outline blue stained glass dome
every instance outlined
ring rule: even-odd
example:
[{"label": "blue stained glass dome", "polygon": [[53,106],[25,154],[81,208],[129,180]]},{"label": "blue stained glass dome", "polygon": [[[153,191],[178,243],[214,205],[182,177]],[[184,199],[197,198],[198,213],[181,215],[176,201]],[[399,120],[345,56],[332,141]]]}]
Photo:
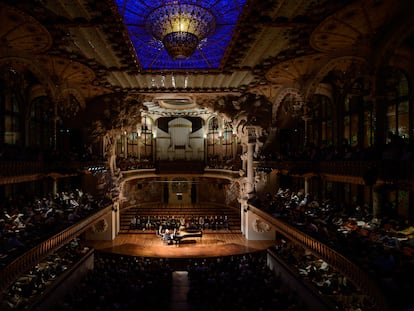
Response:
[{"label": "blue stained glass dome", "polygon": [[[240,15],[247,0],[229,0],[225,1],[215,0],[164,1],[150,0],[115,0],[119,12],[122,17],[133,45],[135,49],[140,66],[145,70],[196,70],[219,69],[223,57],[231,39]],[[200,7],[209,11],[215,17],[215,26],[213,32],[199,42],[195,51],[190,57],[177,59],[172,58],[165,48],[162,42],[154,37],[147,24],[149,15],[157,9],[168,4],[188,4]]]}]

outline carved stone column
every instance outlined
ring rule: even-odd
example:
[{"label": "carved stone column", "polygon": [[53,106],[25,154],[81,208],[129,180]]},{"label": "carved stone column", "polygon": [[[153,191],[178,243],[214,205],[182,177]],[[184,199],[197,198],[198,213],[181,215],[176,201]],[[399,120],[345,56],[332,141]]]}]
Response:
[{"label": "carved stone column", "polygon": [[247,179],[246,190],[248,194],[252,193],[254,190],[254,179],[253,160],[253,152],[255,144],[256,143],[250,143],[249,141],[247,151]]},{"label": "carved stone column", "polygon": [[114,133],[110,133],[108,132],[103,138],[104,154],[108,161],[108,164],[110,168],[111,176],[114,176],[116,169],[116,136]]},{"label": "carved stone column", "polygon": [[384,199],[383,197],[384,195],[384,191],[383,186],[379,185],[380,186],[374,186],[372,187],[373,213],[373,217],[377,217],[381,216]]},{"label": "carved stone column", "polygon": [[304,122],[304,147],[307,147],[308,145],[309,136],[308,129],[309,122],[311,119],[310,115],[306,113],[302,118]]},{"label": "carved stone column", "polygon": [[57,196],[56,195],[58,191],[58,186],[57,179],[55,178],[53,178],[53,181],[52,190],[53,188],[52,192],[53,196]]},{"label": "carved stone column", "polygon": [[232,159],[235,159],[237,155],[237,149],[238,145],[237,143],[238,139],[236,133],[233,133],[232,136]]},{"label": "carved stone column", "polygon": [[154,125],[152,133],[152,144],[151,148],[152,154],[152,158],[153,162],[155,162],[157,158],[156,159],[157,153],[157,129]]},{"label": "carved stone column", "polygon": [[305,196],[307,194],[309,194],[309,177],[305,177],[304,180],[304,192]]},{"label": "carved stone column", "polygon": [[57,123],[59,119],[59,117],[57,113],[57,103],[54,103],[54,108],[53,125],[53,136],[52,140],[53,144],[53,150],[56,151],[57,149]]},{"label": "carved stone column", "polygon": [[240,157],[242,161],[242,170],[246,172],[247,170],[247,146],[246,144],[242,144],[242,153]]},{"label": "carved stone column", "polygon": [[128,136],[129,134],[126,130],[123,134],[124,139],[123,142],[123,147],[124,151],[123,152],[125,160],[127,157],[128,159]]},{"label": "carved stone column", "polygon": [[245,236],[246,228],[247,224],[246,223],[247,218],[248,206],[247,199],[241,198],[243,199],[239,199],[240,207],[241,225],[241,229],[240,227],[242,234],[244,234]]}]

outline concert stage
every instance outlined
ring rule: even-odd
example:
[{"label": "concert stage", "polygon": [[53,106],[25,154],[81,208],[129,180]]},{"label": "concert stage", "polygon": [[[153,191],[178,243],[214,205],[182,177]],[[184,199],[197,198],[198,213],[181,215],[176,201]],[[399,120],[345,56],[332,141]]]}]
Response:
[{"label": "concert stage", "polygon": [[225,232],[203,231],[202,238],[197,237],[184,239],[178,245],[172,244],[170,245],[163,243],[162,239],[155,232],[119,234],[113,241],[84,241],[87,245],[98,250],[120,254],[147,257],[180,258],[194,258],[223,256],[248,253],[266,249],[275,245],[276,241],[249,241],[240,233]]}]

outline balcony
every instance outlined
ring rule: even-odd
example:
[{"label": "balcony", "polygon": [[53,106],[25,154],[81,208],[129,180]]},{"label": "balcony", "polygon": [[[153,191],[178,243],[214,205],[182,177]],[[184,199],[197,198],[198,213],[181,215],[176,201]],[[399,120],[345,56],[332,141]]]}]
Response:
[{"label": "balcony", "polygon": [[256,169],[268,171],[276,170],[285,175],[298,176],[315,175],[320,177],[339,176],[343,176],[345,182],[347,177],[354,177],[354,180],[359,179],[359,182],[367,185],[375,183],[375,182],[389,184],[399,184],[404,185],[409,184],[413,184],[414,178],[414,161],[388,160],[346,160],[324,161],[318,161],[291,160],[287,161],[257,161],[254,165]]}]

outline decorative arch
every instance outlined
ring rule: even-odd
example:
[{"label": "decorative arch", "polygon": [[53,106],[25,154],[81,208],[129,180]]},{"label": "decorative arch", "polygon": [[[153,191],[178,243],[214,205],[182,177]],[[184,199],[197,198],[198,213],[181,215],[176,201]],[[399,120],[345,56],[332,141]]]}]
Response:
[{"label": "decorative arch", "polygon": [[411,61],[414,52],[412,50],[408,49],[398,49],[392,57],[389,62],[390,67],[391,66],[399,69],[409,76],[411,72],[414,72],[414,66]]},{"label": "decorative arch", "polygon": [[17,56],[9,57],[0,58],[0,67],[9,65],[22,66],[31,72],[45,88],[47,93],[49,93],[52,98],[56,98],[57,93],[58,91],[56,87],[48,74],[43,70],[31,59],[25,57]]},{"label": "decorative arch", "polygon": [[332,85],[327,83],[319,83],[312,96],[317,94],[318,95],[322,95],[327,97],[332,100],[333,100],[333,92]]},{"label": "decorative arch", "polygon": [[71,95],[76,99],[82,109],[84,109],[86,105],[85,100],[83,96],[80,91],[72,86],[60,90],[59,94],[58,95],[58,102],[61,102],[68,98]]},{"label": "decorative arch", "polygon": [[394,56],[395,58],[396,47],[400,47],[403,43],[408,38],[414,33],[414,24],[412,21],[412,5],[411,1],[398,1],[398,5],[402,5],[399,9],[401,13],[399,19],[400,23],[391,29],[388,29],[387,36],[383,36],[384,39],[381,45],[382,48],[380,50],[376,50],[373,56],[374,59],[373,64],[374,68],[380,68],[384,63],[388,63]]},{"label": "decorative arch", "polygon": [[277,116],[277,112],[284,98],[288,95],[293,95],[296,100],[300,101],[304,101],[304,98],[301,91],[299,89],[295,88],[285,88],[279,92],[275,98],[273,105],[272,114],[272,120],[276,120]]},{"label": "decorative arch", "polygon": [[210,115],[206,120],[206,125],[209,125],[212,120],[214,119],[218,119],[218,116],[216,115]]},{"label": "decorative arch", "polygon": [[[146,115],[145,114],[141,116],[139,121],[141,122],[138,122],[145,126],[146,125],[150,125],[152,130],[152,128],[155,124],[155,120],[151,117],[152,116]],[[145,120],[145,123],[142,121]]]},{"label": "decorative arch", "polygon": [[30,103],[35,99],[39,97],[47,97],[48,95],[48,93],[46,87],[40,84],[36,84],[36,85],[31,86],[29,93],[29,101]]},{"label": "decorative arch", "polygon": [[313,49],[326,53],[334,53],[341,50],[348,49],[360,49],[369,44],[370,40],[375,37],[376,33],[386,21],[388,17],[388,13],[393,10],[400,1],[386,0],[379,1],[373,0],[366,0],[364,1],[356,1],[333,14],[328,17],[318,25],[311,35],[309,42]]},{"label": "decorative arch", "polygon": [[343,56],[331,60],[326,63],[319,72],[315,74],[314,78],[310,80],[309,84],[304,88],[304,98],[307,99],[311,97],[316,91],[320,83],[323,79],[331,70],[336,69],[342,70],[345,72],[350,69],[351,64],[361,65],[364,66],[368,66],[366,59],[362,57],[352,56]]}]

